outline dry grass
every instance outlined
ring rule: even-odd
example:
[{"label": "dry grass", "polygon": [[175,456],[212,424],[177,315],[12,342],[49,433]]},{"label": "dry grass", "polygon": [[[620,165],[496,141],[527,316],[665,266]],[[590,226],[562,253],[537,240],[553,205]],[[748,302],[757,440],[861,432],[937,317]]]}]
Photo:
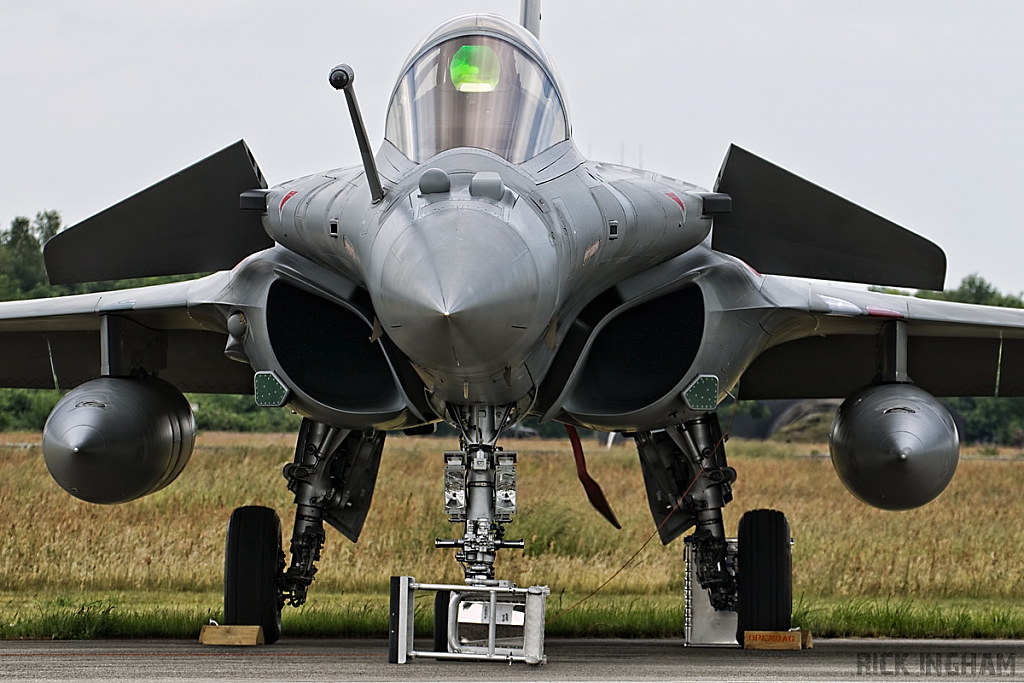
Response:
[{"label": "dry grass", "polygon": [[[739,472],[734,502],[725,512],[732,533],[743,509],[774,506],[789,514],[794,536],[794,588],[797,595],[845,598],[859,597],[1016,599],[1024,596],[1024,499],[1024,461],[964,460],[949,489],[934,503],[920,510],[898,513],[877,511],[862,504],[844,490],[827,459],[791,456],[817,449],[789,444],[753,444],[730,442],[730,462]],[[279,468],[292,457],[293,435],[202,434],[193,460],[178,481],[152,497],[117,507],[94,506],[69,497],[47,475],[36,435],[2,435],[0,442],[30,446],[0,446],[3,476],[0,481],[0,591],[219,591],[225,528],[231,508],[257,503],[276,507],[289,527],[293,507]],[[625,528],[617,532],[590,508],[576,479],[568,441],[507,442],[520,453],[520,513],[509,529],[509,538],[526,537],[527,551],[501,551],[498,574],[522,585],[549,584],[554,592],[587,593],[620,567],[653,532],[636,453],[629,444],[609,450],[589,445],[588,463]],[[410,574],[429,581],[461,581],[461,572],[450,553],[432,549],[432,539],[459,533],[445,519],[441,506],[442,451],[454,445],[440,439],[389,437],[372,508],[359,544],[353,544],[331,531],[315,588],[332,592],[385,593],[391,574]],[[681,543],[664,547],[656,540],[605,590],[612,593],[651,594],[682,592]]]}]

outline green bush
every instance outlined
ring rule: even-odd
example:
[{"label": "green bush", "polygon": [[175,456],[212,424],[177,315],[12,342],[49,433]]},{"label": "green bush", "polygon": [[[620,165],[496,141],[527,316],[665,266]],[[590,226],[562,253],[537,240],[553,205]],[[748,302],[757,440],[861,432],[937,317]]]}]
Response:
[{"label": "green bush", "polygon": [[9,389],[0,389],[0,431],[41,431],[49,414],[63,393],[53,390]]},{"label": "green bush", "polygon": [[198,429],[212,431],[267,432],[297,432],[302,418],[286,408],[262,408],[256,405],[251,395],[189,394],[188,398],[194,409]]}]

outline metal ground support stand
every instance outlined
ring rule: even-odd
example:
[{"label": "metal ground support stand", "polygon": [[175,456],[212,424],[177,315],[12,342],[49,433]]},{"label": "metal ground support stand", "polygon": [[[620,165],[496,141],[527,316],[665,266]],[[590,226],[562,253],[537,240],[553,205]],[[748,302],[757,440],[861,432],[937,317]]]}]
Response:
[{"label": "metal ground support stand", "polygon": [[[736,638],[737,626],[737,612],[730,610],[719,610],[712,606],[707,590],[702,588],[697,579],[698,564],[692,536],[684,538],[684,559],[685,563],[684,596],[685,601],[684,616],[684,644],[688,647],[741,647]],[[726,562],[734,566],[738,548],[737,539],[726,539]]]},{"label": "metal ground support stand", "polygon": [[[389,663],[405,664],[410,658],[427,657],[436,659],[519,662],[535,665],[546,663],[544,651],[544,633],[546,600],[551,591],[545,586],[518,588],[507,582],[494,582],[501,585],[458,585],[417,583],[411,576],[392,576],[391,581],[389,640]],[[448,632],[448,646],[445,652],[422,651],[414,649],[414,622],[415,594],[416,590],[437,591],[450,591],[447,616]],[[486,644],[480,644],[460,634],[459,625],[487,626]],[[521,630],[521,635],[498,638],[498,627],[504,630]]]}]

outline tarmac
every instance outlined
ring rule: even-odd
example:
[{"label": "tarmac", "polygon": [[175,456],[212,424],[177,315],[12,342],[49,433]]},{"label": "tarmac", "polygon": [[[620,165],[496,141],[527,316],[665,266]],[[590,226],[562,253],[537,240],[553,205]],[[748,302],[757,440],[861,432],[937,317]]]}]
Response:
[{"label": "tarmac", "polygon": [[285,639],[271,646],[237,647],[204,646],[192,641],[150,640],[84,641],[0,641],[0,681],[469,681],[906,681],[983,680],[1024,681],[1024,641],[827,639],[815,641],[813,649],[787,652],[754,651],[731,648],[687,648],[678,640],[549,639],[546,646],[548,664],[537,666],[483,662],[442,662],[420,658],[403,665],[388,664],[386,640],[309,640]]}]

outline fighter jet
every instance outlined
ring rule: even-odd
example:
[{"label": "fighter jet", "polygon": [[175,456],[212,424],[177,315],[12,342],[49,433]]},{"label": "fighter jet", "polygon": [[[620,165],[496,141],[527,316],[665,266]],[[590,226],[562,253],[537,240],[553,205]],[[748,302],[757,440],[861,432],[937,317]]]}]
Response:
[{"label": "fighter jet", "polygon": [[1024,313],[853,289],[838,282],[941,290],[946,260],[940,247],[739,147],[732,146],[711,189],[643,170],[587,160],[575,146],[563,86],[540,40],[536,3],[525,2],[522,25],[494,15],[461,16],[434,29],[415,47],[398,77],[387,112],[385,137],[374,155],[359,110],[352,67],[330,69],[328,83],[343,92],[362,155],[361,162],[268,187],[246,143],[239,141],[52,238],[44,252],[49,279],[56,284],[175,274],[213,273],[173,284],[0,305],[1,385],[68,390],[47,421],[42,443],[49,472],[68,493],[92,503],[121,504],[169,486],[187,464],[195,439],[195,419],[182,391],[252,394],[258,406],[288,407],[303,416],[294,461],[283,470],[297,507],[287,563],[277,513],[264,507],[239,508],[230,517],[225,566],[225,615],[228,623],[261,624],[268,643],[279,638],[281,609],[305,601],[325,540],[325,522],[354,542],[361,534],[389,430],[422,435],[445,421],[460,433],[458,449],[437,455],[444,472],[444,509],[463,534],[437,546],[453,548],[468,585],[493,585],[497,550],[523,544],[505,535],[517,507],[515,456],[498,445],[502,433],[528,416],[566,424],[589,497],[614,524],[614,514],[587,473],[575,427],[622,432],[635,439],[654,522],[664,544],[692,529],[696,576],[715,609],[737,611],[738,629],[789,629],[791,618],[790,530],[782,512],[751,510],[741,520],[737,548],[727,541],[722,515],[738,473],[728,465],[716,408],[723,399],[845,397],[831,431],[831,456],[842,482],[861,500],[884,509],[910,509],[937,498],[954,475],[960,446],[955,424],[936,396],[1024,396]]}]

